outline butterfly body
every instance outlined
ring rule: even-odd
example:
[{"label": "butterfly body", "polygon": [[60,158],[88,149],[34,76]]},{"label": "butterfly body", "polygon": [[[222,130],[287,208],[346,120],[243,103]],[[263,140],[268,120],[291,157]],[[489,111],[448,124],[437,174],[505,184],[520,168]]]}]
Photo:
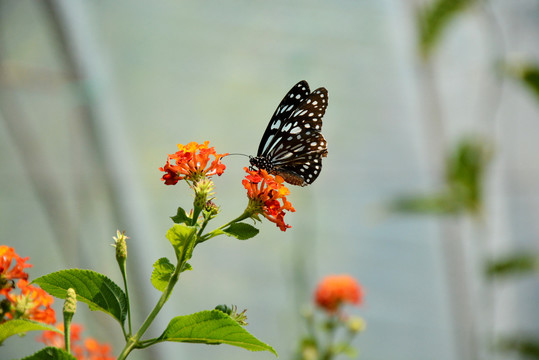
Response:
[{"label": "butterfly body", "polygon": [[322,123],[322,118],[325,113],[328,102],[328,94],[326,88],[319,88],[311,93],[306,81],[300,81],[286,94],[273,115],[262,137],[256,157],[250,157],[250,162],[253,167],[265,170],[269,173],[282,176],[285,181],[293,185],[305,186],[311,184],[319,176],[322,166],[322,158],[327,156],[327,143],[321,133]]}]

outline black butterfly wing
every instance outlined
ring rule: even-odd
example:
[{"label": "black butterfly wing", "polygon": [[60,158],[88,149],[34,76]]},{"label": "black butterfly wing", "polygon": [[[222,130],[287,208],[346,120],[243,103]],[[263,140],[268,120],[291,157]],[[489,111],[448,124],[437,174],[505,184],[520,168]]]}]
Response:
[{"label": "black butterfly wing", "polygon": [[296,185],[309,185],[319,176],[322,166],[322,157],[327,157],[327,143],[322,134],[322,119],[328,106],[328,91],[324,88],[318,88],[306,97],[281,125],[274,134],[274,139],[271,143],[266,145],[262,156],[270,160],[274,168],[274,172],[283,176],[285,180]]},{"label": "black butterfly wing", "polygon": [[267,127],[263,135],[257,151],[257,156],[264,156],[272,146],[278,139],[277,135],[283,127],[286,121],[290,116],[310,94],[309,86],[306,81],[302,80],[295,85],[285,96],[280,103],[269,122]]}]

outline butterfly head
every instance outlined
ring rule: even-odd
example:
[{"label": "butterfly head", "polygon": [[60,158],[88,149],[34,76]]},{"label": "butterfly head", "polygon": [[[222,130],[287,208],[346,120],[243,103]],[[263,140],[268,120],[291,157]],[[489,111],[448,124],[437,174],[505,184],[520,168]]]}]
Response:
[{"label": "butterfly head", "polygon": [[270,173],[274,170],[274,166],[270,160],[265,157],[261,156],[250,156],[249,159],[251,166],[259,170],[263,169]]}]

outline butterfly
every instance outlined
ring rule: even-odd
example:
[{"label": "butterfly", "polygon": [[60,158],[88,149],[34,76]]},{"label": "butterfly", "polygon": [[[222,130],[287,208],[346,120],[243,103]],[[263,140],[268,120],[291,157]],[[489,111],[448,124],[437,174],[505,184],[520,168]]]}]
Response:
[{"label": "butterfly", "polygon": [[300,81],[288,92],[278,106],[269,122],[260,142],[256,157],[250,156],[250,165],[258,169],[263,169],[274,175],[280,175],[287,182],[293,185],[305,186],[314,182],[321,172],[322,164],[322,158],[327,156],[327,143],[321,132],[322,122],[328,103],[328,91],[322,87],[310,92],[309,86],[306,81]]}]

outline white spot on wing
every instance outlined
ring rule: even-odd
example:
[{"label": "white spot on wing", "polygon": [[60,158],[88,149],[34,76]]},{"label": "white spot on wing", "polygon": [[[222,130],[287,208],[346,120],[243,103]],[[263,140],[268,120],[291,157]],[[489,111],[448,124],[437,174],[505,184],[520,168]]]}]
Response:
[{"label": "white spot on wing", "polygon": [[290,131],[291,134],[296,134],[301,132],[301,128],[299,127],[295,127],[291,130]]}]

